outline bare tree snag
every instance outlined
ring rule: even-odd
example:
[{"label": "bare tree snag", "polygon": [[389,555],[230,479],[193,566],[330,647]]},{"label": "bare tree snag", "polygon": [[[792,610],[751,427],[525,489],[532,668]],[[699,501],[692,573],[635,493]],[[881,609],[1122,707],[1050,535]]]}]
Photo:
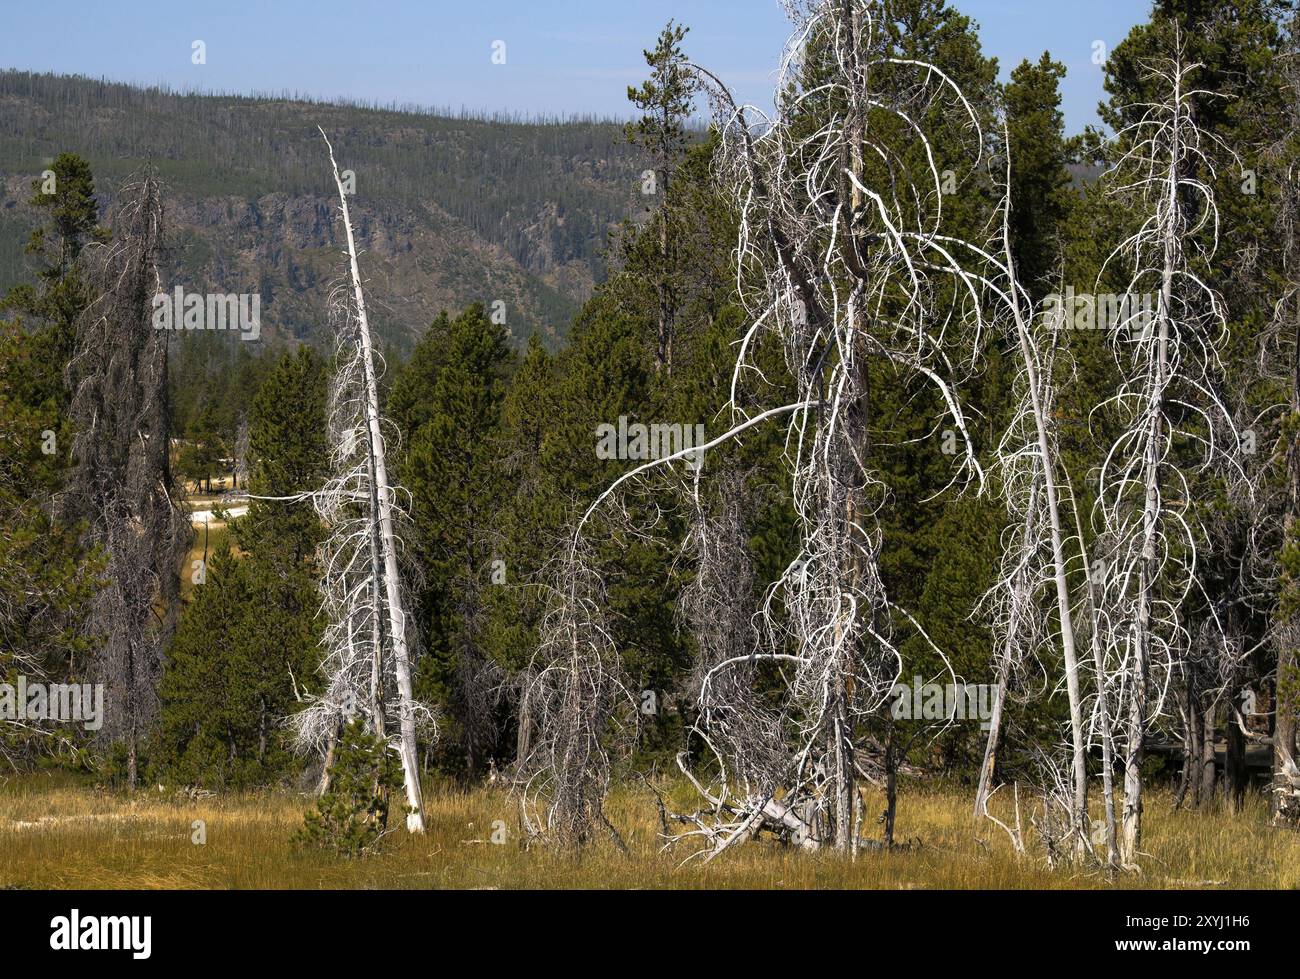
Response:
[{"label": "bare tree snag", "polygon": [[158,260],[164,219],[160,188],[151,172],[123,187],[114,240],[86,247],[87,278],[97,295],[79,320],[75,353],[67,374],[74,393],[71,408],[77,431],[72,448],[72,466],[61,507],[63,520],[85,522],[87,540],[106,552],[105,586],[95,594],[85,626],[87,634],[102,641],[91,660],[91,672],[107,687],[106,716],[99,737],[126,746],[129,786],[137,786],[138,743],[156,718],[163,651],[175,626],[179,605],[179,561],[189,542],[190,525],[177,503],[169,456],[171,430],[167,388],[168,332],[152,327],[152,300],[161,290]]},{"label": "bare tree snag", "polygon": [[387,739],[387,702],[385,691],[390,675],[396,691],[397,750],[401,759],[407,806],[407,831],[424,832],[423,804],[416,744],[417,714],[429,714],[413,698],[406,601],[398,568],[395,489],[388,480],[373,347],[346,193],[329,140],[322,129],[339,195],[349,263],[348,285],[335,293],[337,360],[331,391],[330,422],[334,478],[312,499],[332,533],[323,548],[325,606],[329,621],[325,640],[328,687],[325,695],[296,717],[300,742],[322,746],[334,737],[341,716],[346,719],[363,709],[376,736]]}]

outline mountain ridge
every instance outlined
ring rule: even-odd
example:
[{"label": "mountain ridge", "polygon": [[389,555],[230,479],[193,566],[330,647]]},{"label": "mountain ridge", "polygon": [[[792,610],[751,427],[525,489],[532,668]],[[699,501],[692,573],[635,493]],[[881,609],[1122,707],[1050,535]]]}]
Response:
[{"label": "mountain ridge", "polygon": [[117,189],[131,173],[152,164],[165,186],[169,249],[164,282],[200,292],[261,292],[264,336],[288,341],[319,341],[327,329],[328,284],[341,272],[342,231],[320,125],[331,136],[341,168],[353,171],[357,190],[350,204],[380,336],[401,350],[409,347],[441,310],[503,301],[511,336],[519,343],[539,331],[551,346],[559,342],[574,314],[605,274],[605,252],[614,228],[646,212],[640,198],[641,153],[624,141],[619,122],[583,119],[515,121],[361,105],[207,93],[180,93],[87,77],[0,70],[0,290],[27,277],[21,250],[35,219],[28,204],[32,182],[59,152],[74,151],[91,162],[105,223],[111,223]]}]

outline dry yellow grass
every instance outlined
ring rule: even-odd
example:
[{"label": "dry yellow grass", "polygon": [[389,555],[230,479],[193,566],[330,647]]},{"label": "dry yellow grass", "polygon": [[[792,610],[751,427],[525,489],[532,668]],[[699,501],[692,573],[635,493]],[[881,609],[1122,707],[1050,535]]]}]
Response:
[{"label": "dry yellow grass", "polygon": [[[75,888],[957,888],[1229,887],[1300,888],[1300,833],[1269,827],[1263,800],[1253,799],[1244,812],[1172,812],[1169,797],[1156,792],[1148,802],[1144,870],[1111,884],[1095,873],[1049,870],[1037,856],[1017,857],[1002,832],[988,823],[972,829],[967,794],[935,786],[910,786],[900,800],[898,837],[920,839],[920,847],[891,853],[863,852],[853,861],[830,854],[807,855],[759,841],[737,847],[710,865],[679,865],[685,853],[660,854],[654,802],[643,790],[628,788],[616,792],[608,808],[632,850],[626,857],[604,841],[579,857],[520,847],[514,805],[504,792],[486,789],[463,793],[431,785],[427,796],[429,832],[423,838],[392,832],[375,856],[347,861],[290,842],[310,801],[288,793],[266,793],[188,800],[153,790],[131,795],[88,788],[54,776],[32,776],[0,784],[0,887]],[[502,846],[487,842],[498,819],[505,824],[509,837]],[[192,843],[194,820],[205,822],[206,844]],[[880,811],[880,797],[868,797],[868,811]]]}]

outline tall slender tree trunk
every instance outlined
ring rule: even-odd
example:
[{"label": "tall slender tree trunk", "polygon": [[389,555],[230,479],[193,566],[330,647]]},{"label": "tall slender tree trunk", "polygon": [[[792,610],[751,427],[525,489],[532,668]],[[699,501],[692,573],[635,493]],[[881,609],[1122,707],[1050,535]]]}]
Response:
[{"label": "tall slender tree trunk", "polygon": [[409,654],[406,633],[406,616],[398,569],[392,514],[393,501],[386,468],[384,444],[380,423],[378,390],[374,367],[374,356],[347,197],[331,146],[325,138],[339,194],[347,243],[351,277],[359,324],[365,376],[369,446],[378,529],[379,556],[382,560],[382,575],[377,578],[381,585],[388,617],[387,626],[393,653],[399,700],[400,752],[408,807],[407,828],[412,833],[424,833],[423,804],[418,765]]},{"label": "tall slender tree trunk", "polygon": [[[1083,713],[1075,632],[1072,617],[1066,559],[1064,551],[1056,468],[1041,384],[1028,326],[1021,313],[1018,299],[1015,295],[1017,276],[1010,239],[1009,222],[1004,221],[1003,230],[1005,255],[1011,284],[1018,342],[1028,381],[1049,518],[1057,612],[1066,675],[1068,704],[1070,715],[1072,758],[1073,816],[1079,848],[1087,847],[1088,827],[1086,751],[1083,730]],[[1008,194],[1011,180],[1008,151],[1007,176]]]},{"label": "tall slender tree trunk", "polygon": [[656,283],[658,307],[656,362],[656,372],[662,371],[671,377],[673,337],[673,317],[671,293],[672,286],[668,279],[670,264],[670,249],[668,189],[669,172],[665,164],[661,179],[662,204],[660,210],[660,226],[659,247],[663,270]]},{"label": "tall slender tree trunk", "polygon": [[1212,702],[1206,705],[1202,715],[1202,752],[1201,767],[1202,797],[1205,805],[1213,803],[1216,784],[1216,745],[1215,708]]},{"label": "tall slender tree trunk", "polygon": [[884,814],[884,840],[887,847],[892,847],[894,840],[894,832],[897,798],[897,769],[898,765],[897,748],[897,732],[892,716],[887,715],[887,730],[885,754],[886,806]]},{"label": "tall slender tree trunk", "polygon": [[984,815],[984,805],[989,793],[995,772],[997,756],[1007,684],[1004,668],[999,674],[983,759],[981,766],[974,809],[974,815],[977,820]]},{"label": "tall slender tree trunk", "polygon": [[1225,797],[1230,812],[1235,813],[1240,812],[1244,802],[1248,779],[1248,775],[1245,765],[1245,737],[1240,728],[1230,717],[1225,721],[1226,744],[1224,777],[1225,781]]},{"label": "tall slender tree trunk", "polygon": [[[985,801],[990,793],[995,770],[1008,683],[1008,676],[1014,653],[1012,645],[1017,624],[1013,622],[1008,629],[1007,646],[1003,651],[997,667],[997,684],[974,806],[974,816],[977,820],[984,816]],[[1033,546],[1036,529],[1031,520],[1026,520],[1022,531],[1021,549]],[[1017,592],[1012,608],[1019,608],[1025,597],[1026,581],[1021,573],[1016,577],[1014,587]],[[1028,513],[1035,513],[1037,506],[1038,484],[1031,485]]]},{"label": "tall slender tree trunk", "polygon": [[137,742],[134,717],[131,721],[131,728],[128,738],[128,787],[131,792],[135,791],[138,782],[137,759]]},{"label": "tall slender tree trunk", "polygon": [[[1102,769],[1104,818],[1108,867],[1112,873],[1121,866],[1116,815],[1114,784],[1115,764],[1114,731],[1108,693],[1105,682],[1104,657],[1100,617],[1100,602],[1090,570],[1085,582],[1091,618],[1090,627],[1090,641],[1097,684],[1097,707],[1100,724],[1100,737],[1102,749]],[[1082,554],[1084,537],[1082,522],[1077,509],[1072,507],[1075,520],[1075,529]],[[1065,476],[1072,501],[1075,497],[1067,472]]]},{"label": "tall slender tree trunk", "polygon": [[[1300,723],[1300,662],[1297,657],[1297,639],[1300,635],[1300,609],[1284,609],[1280,613],[1283,618],[1278,653],[1273,742],[1273,788],[1271,804],[1275,816],[1288,816],[1293,820],[1300,814],[1297,810],[1298,801],[1288,794],[1298,788],[1287,772],[1295,772],[1297,765],[1296,751],[1298,727]],[[1284,545],[1300,546],[1300,446],[1294,438],[1287,450],[1289,485],[1289,509],[1284,522]],[[1300,282],[1298,282],[1295,300],[1291,401],[1292,419],[1300,419]],[[1292,599],[1300,599],[1300,581],[1291,581]]]},{"label": "tall slender tree trunk", "polygon": [[[832,758],[835,768],[834,777],[835,847],[842,852],[856,852],[858,834],[854,825],[855,770],[853,752],[854,736],[850,707],[853,694],[852,666],[848,666],[835,680],[833,734],[835,742]],[[869,379],[865,350],[848,351],[855,359],[855,392],[846,426],[846,433],[856,451],[865,459],[869,449],[868,419],[870,410]],[[864,118],[855,96],[849,109],[849,170],[854,177],[860,178],[863,170],[862,145]],[[860,520],[858,490],[850,489],[847,495],[845,514],[847,540],[854,542]],[[848,28],[847,39],[855,59],[860,25],[857,10],[847,3],[842,13],[844,27]],[[849,569],[855,591],[864,576],[857,550],[850,550]],[[857,296],[851,295],[848,301],[847,317],[852,334],[859,313]],[[861,206],[862,198],[857,181],[849,181],[849,198],[855,214]],[[848,247],[857,248],[856,241],[850,239]]]},{"label": "tall slender tree trunk", "polygon": [[[1096,675],[1098,679],[1098,709],[1100,717],[1103,760],[1102,766],[1104,819],[1108,866],[1113,871],[1119,867],[1121,862],[1117,827],[1114,785],[1115,766],[1114,737],[1108,696],[1104,681],[1104,658],[1098,626],[1095,621],[1092,630],[1092,646]],[[1096,601],[1092,596],[1090,584],[1090,601]]]},{"label": "tall slender tree trunk", "polygon": [[1180,708],[1180,720],[1182,724],[1182,760],[1179,784],[1172,807],[1176,810],[1182,807],[1192,786],[1192,773],[1193,759],[1199,756],[1194,743],[1193,726],[1190,719],[1191,688],[1189,680],[1186,689],[1188,705],[1186,709]]},{"label": "tall slender tree trunk", "polygon": [[[1162,417],[1172,291],[1174,245],[1171,232],[1167,237],[1159,322],[1158,361],[1155,374],[1153,396],[1146,409],[1149,414],[1144,466],[1145,500],[1143,516],[1143,544],[1140,561],[1138,610],[1135,641],[1135,661],[1131,672],[1125,766],[1125,796],[1123,826],[1122,858],[1126,864],[1133,865],[1141,842],[1142,784],[1141,766],[1144,754],[1153,605],[1157,559],[1160,454],[1159,447],[1163,429]],[[1176,173],[1171,166],[1171,196],[1176,197]]]},{"label": "tall slender tree trunk", "polygon": [[[1179,208],[1181,137],[1177,114],[1173,125],[1169,167],[1166,179],[1170,225],[1165,229],[1160,306],[1158,312],[1159,336],[1151,396],[1145,408],[1148,414],[1144,467],[1145,499],[1143,514],[1143,543],[1140,562],[1135,662],[1130,679],[1130,694],[1125,765],[1125,795],[1122,854],[1125,864],[1134,865],[1141,841],[1142,785],[1141,766],[1144,754],[1154,595],[1159,527],[1161,444],[1164,432],[1163,411],[1167,379],[1174,273],[1179,253],[1175,223]],[[1182,106],[1181,78],[1175,88],[1173,105]]]},{"label": "tall slender tree trunk", "polygon": [[833,734],[835,743],[832,757],[835,765],[835,849],[845,852],[852,850],[855,844],[853,818],[854,779],[852,743],[847,706],[848,693],[842,680],[836,696]]}]

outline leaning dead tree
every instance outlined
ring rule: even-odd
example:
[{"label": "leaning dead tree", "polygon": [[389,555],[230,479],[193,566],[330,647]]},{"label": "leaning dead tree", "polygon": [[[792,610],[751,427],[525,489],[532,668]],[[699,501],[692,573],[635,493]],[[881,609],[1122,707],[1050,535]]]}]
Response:
[{"label": "leaning dead tree", "polygon": [[424,832],[423,805],[416,750],[416,724],[432,715],[413,699],[407,602],[398,568],[398,489],[388,481],[375,359],[346,193],[330,143],[325,139],[339,193],[349,261],[349,278],[330,297],[337,356],[330,390],[329,431],[333,475],[325,487],[311,497],[330,534],[322,546],[322,593],[327,625],[323,641],[325,692],[294,717],[299,745],[325,751],[328,758],[344,723],[362,717],[377,737],[393,746],[401,759],[408,812],[407,829],[414,833]]},{"label": "leaning dead tree", "polygon": [[100,736],[108,743],[126,745],[128,784],[136,787],[138,744],[158,712],[157,689],[165,646],[174,628],[179,602],[179,564],[189,540],[189,523],[177,503],[169,456],[171,431],[167,387],[168,332],[152,328],[153,298],[162,291],[158,265],[164,223],[160,189],[154,176],[148,173],[123,188],[112,241],[85,248],[87,276],[96,297],[79,320],[75,353],[67,371],[73,394],[71,410],[77,433],[71,449],[71,465],[61,518],[85,523],[87,543],[102,549],[106,556],[105,585],[94,596],[84,629],[96,644],[90,671],[106,688],[106,714]]},{"label": "leaning dead tree", "polygon": [[[998,579],[982,600],[998,643],[994,656],[997,691],[975,802],[976,815],[989,816],[987,805],[1010,677],[1032,666],[1042,669],[1035,652],[1056,637],[1062,652],[1070,718],[1069,732],[1068,833],[1077,854],[1089,850],[1088,787],[1081,676],[1069,581],[1070,563],[1083,564],[1073,497],[1063,479],[1055,421],[1055,393],[1052,375],[1056,350],[1051,333],[1062,325],[1049,309],[1040,320],[1017,275],[1011,242],[1010,143],[1004,136],[1006,152],[1005,194],[1000,209],[999,253],[978,252],[989,272],[982,282],[990,290],[1007,340],[1019,355],[1014,386],[1017,398],[1011,422],[996,449],[996,473],[1010,520],[1003,537],[1003,555]],[[1113,852],[1113,820],[1107,823]],[[1049,589],[1053,600],[1044,604],[1043,593]],[[1107,777],[1104,796],[1112,797]]]},{"label": "leaning dead tree", "polygon": [[1121,380],[1118,391],[1097,409],[1114,414],[1119,432],[1101,464],[1094,519],[1105,572],[1097,589],[1104,664],[1097,682],[1117,690],[1124,745],[1125,785],[1120,859],[1135,867],[1141,841],[1142,761],[1148,730],[1165,709],[1169,689],[1186,657],[1190,636],[1182,610],[1194,582],[1199,536],[1190,519],[1191,477],[1214,463],[1234,468],[1241,442],[1212,377],[1221,372],[1217,349],[1227,333],[1224,303],[1202,276],[1218,245],[1218,215],[1212,190],[1214,138],[1196,125],[1196,102],[1216,96],[1190,84],[1199,66],[1175,57],[1144,65],[1165,96],[1156,103],[1140,108],[1141,116],[1114,136],[1122,154],[1105,176],[1109,191],[1142,217],[1140,227],[1110,255],[1098,280],[1103,281],[1112,265],[1125,269],[1129,296],[1152,292],[1158,297],[1152,314],[1134,302],[1111,330]]},{"label": "leaning dead tree", "polygon": [[[733,393],[753,368],[748,358],[762,330],[777,336],[799,399],[788,411],[786,459],[791,471],[802,552],[772,587],[758,614],[758,640],[746,656],[722,659],[700,683],[705,737],[709,718],[737,717],[736,705],[717,703],[714,691],[746,689],[724,675],[761,664],[778,668],[781,696],[776,716],[749,721],[780,732],[784,767],[773,775],[769,762],[744,762],[736,772],[720,749],[712,754],[721,771],[711,788],[689,771],[708,808],[679,818],[694,825],[684,836],[702,844],[697,853],[712,857],[734,842],[765,830],[804,847],[856,851],[862,830],[857,786],[863,724],[884,706],[902,667],[893,627],[899,621],[925,634],[885,593],[878,562],[881,540],[877,517],[888,489],[872,465],[872,373],[917,377],[931,384],[944,413],[934,421],[951,427],[963,443],[953,481],[983,483],[955,387],[956,323],[970,328],[961,343],[977,343],[983,327],[980,288],[965,278],[942,229],[942,181],[920,121],[937,109],[964,121],[977,160],[981,135],[976,115],[956,86],[938,67],[891,54],[878,29],[879,5],[865,0],[822,0],[796,16],[796,29],[782,63],[772,118],[738,105],[714,75],[698,68],[715,107],[721,138],[718,183],[733,189],[739,212],[738,291],[751,317],[733,377]],[[920,144],[929,163],[915,173],[905,163],[905,149]],[[747,420],[733,395],[734,415]]]}]

